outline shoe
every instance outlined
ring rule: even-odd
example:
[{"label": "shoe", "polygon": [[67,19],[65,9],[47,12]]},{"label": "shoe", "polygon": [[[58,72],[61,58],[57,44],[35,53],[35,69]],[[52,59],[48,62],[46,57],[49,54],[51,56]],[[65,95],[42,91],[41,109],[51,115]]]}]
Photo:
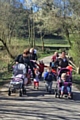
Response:
[{"label": "shoe", "polygon": [[71,97],[72,96],[68,95],[68,99],[71,99]]},{"label": "shoe", "polygon": [[37,91],[39,88],[40,87],[37,87]]},{"label": "shoe", "polygon": [[71,98],[71,94],[69,92],[68,97],[70,100]]},{"label": "shoe", "polygon": [[63,98],[63,94],[61,94],[60,97]]}]

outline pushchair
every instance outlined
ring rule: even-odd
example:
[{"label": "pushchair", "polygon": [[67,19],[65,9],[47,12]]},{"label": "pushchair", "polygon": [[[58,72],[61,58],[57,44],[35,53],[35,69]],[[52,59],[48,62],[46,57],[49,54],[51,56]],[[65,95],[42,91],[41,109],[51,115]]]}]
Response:
[{"label": "pushchair", "polygon": [[[24,89],[24,83],[26,81],[27,83],[26,70],[26,66],[25,65],[20,63],[21,64],[17,64],[13,66],[13,76],[11,78],[8,91],[8,95],[10,96],[12,92],[13,93],[18,91],[19,92],[19,96],[22,96],[23,93],[26,92],[26,89]],[[24,81],[24,80],[25,80],[25,81]]]},{"label": "pushchair", "polygon": [[[72,71],[70,71],[70,70],[66,68],[62,68],[58,71],[57,75],[57,79],[55,91],[55,97],[56,97],[60,98],[61,94],[61,88],[63,84],[64,88],[63,95],[67,97],[68,97],[67,85],[69,87],[70,87],[71,96],[71,100],[73,98],[72,87]],[[66,81],[63,83],[59,81],[61,78],[62,73],[66,73],[67,77],[66,75]]]}]

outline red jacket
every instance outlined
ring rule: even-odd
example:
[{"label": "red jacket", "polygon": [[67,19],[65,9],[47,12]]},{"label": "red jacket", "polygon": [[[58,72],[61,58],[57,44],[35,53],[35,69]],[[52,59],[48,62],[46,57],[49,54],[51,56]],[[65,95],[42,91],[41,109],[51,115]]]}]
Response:
[{"label": "red jacket", "polygon": [[42,63],[38,64],[36,63],[38,67],[39,67],[39,72],[43,73],[44,71],[44,67],[49,67],[43,64],[45,63]]},{"label": "red jacket", "polygon": [[53,62],[56,61],[57,56],[55,55],[53,55],[52,58],[51,58]]}]

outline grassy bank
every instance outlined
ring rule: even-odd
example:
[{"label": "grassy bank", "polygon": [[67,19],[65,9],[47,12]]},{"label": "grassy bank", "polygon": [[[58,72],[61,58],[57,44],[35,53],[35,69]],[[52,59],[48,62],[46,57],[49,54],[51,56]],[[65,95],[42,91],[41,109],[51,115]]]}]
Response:
[{"label": "grassy bank", "polygon": [[80,91],[80,75],[76,74],[74,75],[73,76],[73,84],[74,82],[76,86]]}]

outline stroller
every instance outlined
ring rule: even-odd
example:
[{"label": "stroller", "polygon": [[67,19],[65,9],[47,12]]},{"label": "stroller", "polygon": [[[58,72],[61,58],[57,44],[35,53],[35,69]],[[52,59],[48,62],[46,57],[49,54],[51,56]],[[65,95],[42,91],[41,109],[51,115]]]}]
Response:
[{"label": "stroller", "polygon": [[26,93],[26,89],[24,89],[24,85],[25,79],[27,82],[26,71],[26,66],[25,65],[20,63],[21,64],[17,64],[13,66],[13,75],[10,81],[8,92],[9,97],[11,94],[12,93],[14,93],[18,91],[19,92],[19,96],[23,96],[22,95],[25,91]]},{"label": "stroller", "polygon": [[[63,84],[64,88],[63,95],[65,95],[67,98],[68,96],[67,86],[71,87],[70,88],[71,96],[71,100],[73,97],[72,88],[71,90],[72,86],[72,71],[70,71],[70,70],[66,68],[62,68],[62,69],[58,71],[57,76],[57,80],[55,92],[55,97],[56,97],[60,98],[61,94],[61,88]],[[61,78],[62,73],[66,73],[67,77],[65,82],[63,83],[59,81]]]}]

